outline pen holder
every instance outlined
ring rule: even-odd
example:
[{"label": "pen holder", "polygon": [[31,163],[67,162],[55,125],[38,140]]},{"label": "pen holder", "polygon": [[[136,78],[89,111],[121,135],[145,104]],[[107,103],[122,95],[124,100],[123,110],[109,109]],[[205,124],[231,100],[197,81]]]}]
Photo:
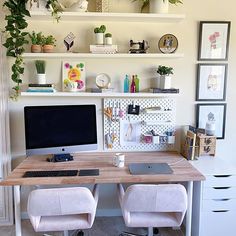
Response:
[{"label": "pen holder", "polygon": [[175,136],[167,136],[167,143],[170,144],[174,144],[175,142]]},{"label": "pen holder", "polygon": [[153,141],[153,136],[149,134],[144,134],[143,137],[144,142],[148,144],[152,143]]},{"label": "pen holder", "polygon": [[153,144],[159,144],[160,143],[160,139],[159,136],[153,136],[152,139]]}]

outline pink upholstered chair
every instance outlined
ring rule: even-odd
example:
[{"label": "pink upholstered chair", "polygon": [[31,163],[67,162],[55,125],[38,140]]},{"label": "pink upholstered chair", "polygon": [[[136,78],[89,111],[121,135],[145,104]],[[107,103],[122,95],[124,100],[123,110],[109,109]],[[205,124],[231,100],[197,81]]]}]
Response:
[{"label": "pink upholstered chair", "polygon": [[[33,227],[36,232],[60,231],[64,231],[64,235],[68,235],[68,230],[87,229],[92,227],[95,217],[96,210],[98,199],[98,187],[99,186],[95,185],[93,191],[93,195],[88,188],[82,187],[63,188],[47,189],[40,189],[32,191],[29,196],[28,201],[28,213],[31,223]],[[78,235],[84,235],[81,230]]]},{"label": "pink upholstered chair", "polygon": [[[186,189],[182,185],[178,184],[167,184],[153,185],[143,184],[131,185],[125,192],[123,186],[119,183],[118,188],[119,199],[122,210],[124,220],[127,227],[148,227],[148,236],[153,236],[153,227],[179,227],[182,223],[185,213],[187,209],[187,196]],[[133,234],[124,233],[120,235],[135,235]]]}]

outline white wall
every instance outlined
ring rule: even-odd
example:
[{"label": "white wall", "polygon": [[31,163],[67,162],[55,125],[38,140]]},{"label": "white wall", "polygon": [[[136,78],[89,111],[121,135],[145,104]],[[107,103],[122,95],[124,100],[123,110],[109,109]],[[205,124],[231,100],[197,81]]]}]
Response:
[{"label": "white wall", "polygon": [[[52,34],[56,36],[58,45],[56,50],[61,52],[64,50],[63,41],[64,36],[70,32],[73,32],[77,38],[75,45],[79,52],[88,52],[89,48],[89,44],[93,43],[93,31],[94,27],[105,23],[109,32],[113,34],[114,43],[117,43],[121,52],[127,52],[129,47],[129,41],[131,38],[140,40],[145,39],[151,44],[150,52],[156,52],[158,41],[163,34],[170,33],[176,35],[179,41],[179,47],[178,52],[185,54],[184,58],[178,59],[131,59],[123,60],[119,59],[105,60],[90,59],[82,60],[86,62],[87,80],[88,87],[92,87],[94,83],[94,78],[97,73],[104,72],[108,73],[112,78],[112,84],[118,90],[122,90],[124,74],[139,74],[141,79],[141,89],[145,89],[149,87],[151,78],[156,76],[154,68],[161,64],[174,67],[173,86],[179,88],[181,92],[181,96],[177,99],[177,124],[179,127],[190,124],[195,124],[195,103],[196,72],[198,41],[198,31],[199,21],[230,21],[232,22],[228,64],[229,68],[227,90],[227,111],[225,140],[217,140],[217,155],[227,159],[234,161],[234,150],[233,145],[236,138],[236,129],[234,103],[236,96],[235,92],[236,82],[234,78],[236,71],[234,64],[236,60],[236,30],[234,26],[236,22],[236,17],[234,8],[235,0],[226,0],[222,6],[220,2],[212,0],[206,0],[190,1],[184,0],[184,4],[177,6],[171,6],[170,13],[185,13],[187,18],[180,23],[169,24],[149,23],[103,22],[61,22],[58,24],[46,21],[41,22],[29,21],[29,31],[35,30],[41,31],[45,34]],[[97,99],[65,98],[29,98],[24,97],[17,102],[10,102],[11,112],[11,140],[13,160],[17,163],[21,160],[19,157],[24,155],[23,108],[26,105],[51,104],[69,104],[96,103],[98,111],[99,142],[100,150],[102,149],[102,127],[101,100]],[[59,88],[61,85],[61,59],[56,60],[48,60],[47,69],[47,74],[48,82],[55,82]],[[112,9],[115,11],[134,12],[138,12],[138,5],[126,0],[113,0]],[[24,83],[33,82],[34,74],[33,61],[26,61],[26,69],[24,79]],[[89,7],[93,10],[93,4]]]}]

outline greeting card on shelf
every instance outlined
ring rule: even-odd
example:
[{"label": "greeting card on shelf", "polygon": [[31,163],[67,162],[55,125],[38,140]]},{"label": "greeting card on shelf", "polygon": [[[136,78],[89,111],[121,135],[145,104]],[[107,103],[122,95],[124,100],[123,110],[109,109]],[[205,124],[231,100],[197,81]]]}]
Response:
[{"label": "greeting card on shelf", "polygon": [[63,61],[62,64],[62,77],[63,91],[68,92],[84,92],[85,90],[85,63],[81,62],[73,61]]}]

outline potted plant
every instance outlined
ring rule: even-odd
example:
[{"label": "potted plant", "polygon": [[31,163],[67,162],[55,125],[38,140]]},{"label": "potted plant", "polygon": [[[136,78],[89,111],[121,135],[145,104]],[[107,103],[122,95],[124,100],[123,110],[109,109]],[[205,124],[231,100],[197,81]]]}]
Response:
[{"label": "potted plant", "polygon": [[42,51],[42,41],[43,37],[42,32],[37,33],[36,34],[34,30],[31,35],[30,33],[29,36],[31,40],[32,43],[31,48],[31,52],[34,53],[41,53]]},{"label": "potted plant", "polygon": [[43,60],[36,60],[35,63],[36,71],[37,73],[36,80],[38,84],[46,84],[46,72],[45,74],[46,66],[46,62]]},{"label": "potted plant", "polygon": [[106,30],[106,26],[104,25],[99,26],[101,27],[96,27],[94,30],[94,31],[96,38],[96,44],[101,45],[105,44],[104,43],[104,34]]},{"label": "potted plant", "polygon": [[[175,4],[181,3],[182,5],[182,1],[180,0],[139,0],[140,1],[143,3],[141,9],[141,13],[145,7],[149,5],[149,12],[152,13],[157,13],[161,14],[168,13],[169,7],[169,3],[177,5]],[[137,0],[133,0],[133,1],[137,1]]]},{"label": "potted plant", "polygon": [[165,89],[170,89],[171,87],[171,76],[169,75],[173,74],[173,68],[171,67],[162,66],[160,65],[157,70],[158,76],[159,74],[158,78],[159,77],[156,85],[157,85],[158,88]]},{"label": "potted plant", "polygon": [[112,45],[112,34],[110,33],[106,33],[105,36],[105,44],[108,45]]},{"label": "potted plant", "polygon": [[56,39],[51,35],[48,36],[44,37],[43,38],[42,42],[43,46],[43,52],[46,53],[52,53],[55,46],[56,46],[55,41],[56,43]]}]

